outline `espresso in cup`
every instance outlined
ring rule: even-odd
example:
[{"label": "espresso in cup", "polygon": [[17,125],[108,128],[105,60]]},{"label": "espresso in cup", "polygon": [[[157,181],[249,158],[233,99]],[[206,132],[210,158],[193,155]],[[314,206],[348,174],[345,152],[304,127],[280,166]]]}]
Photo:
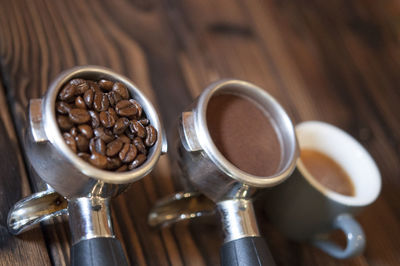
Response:
[{"label": "espresso in cup", "polygon": [[349,175],[343,167],[331,157],[319,151],[312,149],[301,149],[301,160],[307,170],[315,180],[325,187],[337,193],[348,196],[355,196],[355,190],[354,185]]},{"label": "espresso in cup", "polygon": [[217,148],[228,161],[241,170],[247,173],[257,176],[269,176],[274,174],[277,170],[281,161],[281,145],[276,131],[273,122],[255,102],[247,98],[231,94],[221,94],[212,97],[208,103],[207,112],[207,125],[212,139]]}]

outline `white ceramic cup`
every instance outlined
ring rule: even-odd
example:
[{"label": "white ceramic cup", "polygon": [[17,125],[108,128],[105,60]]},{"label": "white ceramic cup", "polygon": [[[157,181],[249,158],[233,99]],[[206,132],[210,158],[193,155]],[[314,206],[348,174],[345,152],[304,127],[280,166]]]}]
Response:
[{"label": "white ceramic cup", "polygon": [[[274,188],[265,190],[264,197],[267,215],[275,226],[290,239],[298,241],[308,241],[332,256],[338,258],[348,258],[360,254],[364,249],[366,241],[361,225],[352,217],[365,207],[375,201],[381,191],[381,176],[376,164],[370,155],[361,145],[358,141],[342,130],[327,123],[315,121],[307,121],[296,126],[296,133],[301,150],[310,149],[324,153],[336,161],[348,174],[354,184],[355,190],[355,196],[346,196],[335,192],[321,185],[307,170],[299,158],[296,169],[291,177],[285,182]],[[328,239],[328,234],[334,229],[340,229],[345,233],[347,240],[347,247],[343,249]]]}]

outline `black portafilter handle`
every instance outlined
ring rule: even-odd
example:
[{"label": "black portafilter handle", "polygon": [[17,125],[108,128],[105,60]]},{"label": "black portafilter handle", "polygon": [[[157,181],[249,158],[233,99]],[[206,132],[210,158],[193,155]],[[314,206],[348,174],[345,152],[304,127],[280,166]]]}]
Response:
[{"label": "black portafilter handle", "polygon": [[129,265],[120,241],[115,236],[113,231],[109,204],[110,198],[90,197],[83,197],[69,200],[68,205],[69,223],[72,237],[71,256],[71,266],[112,266],[116,265],[121,266]]},{"label": "black portafilter handle", "polygon": [[234,240],[224,243],[221,249],[221,266],[262,266],[267,265],[272,266],[276,265],[271,254],[264,238],[260,236],[253,237],[246,237]]},{"label": "black portafilter handle", "polygon": [[221,248],[221,266],[272,266],[276,265],[265,240],[259,234],[257,223],[255,217],[252,201],[249,199],[232,199],[223,201],[217,203],[218,210],[221,215],[222,222],[225,234],[225,242]]},{"label": "black portafilter handle", "polygon": [[100,237],[81,241],[71,246],[71,266],[112,266],[116,265],[121,266],[128,266],[129,264],[126,258],[121,244],[119,240],[115,238],[109,237]]}]

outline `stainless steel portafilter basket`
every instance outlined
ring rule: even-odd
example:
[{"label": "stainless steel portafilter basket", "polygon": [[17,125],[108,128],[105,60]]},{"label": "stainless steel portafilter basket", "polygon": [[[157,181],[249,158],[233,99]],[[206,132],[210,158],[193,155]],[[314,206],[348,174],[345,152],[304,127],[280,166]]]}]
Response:
[{"label": "stainless steel portafilter basket", "polygon": [[[119,242],[114,236],[111,219],[109,203],[111,198],[125,190],[131,183],[139,180],[152,171],[162,153],[166,152],[167,145],[160,119],[155,108],[136,86],[128,79],[106,68],[95,66],[83,66],[70,69],[61,73],[50,85],[43,99],[31,99],[29,107],[29,127],[26,132],[25,146],[28,157],[33,167],[40,177],[47,185],[47,190],[32,195],[18,202],[10,211],[8,217],[8,226],[11,233],[18,234],[28,229],[37,223],[58,215],[68,214],[72,238],[72,244],[71,261],[73,265],[128,265]],[[73,78],[81,78],[91,80],[107,79],[116,82],[122,82],[128,89],[131,97],[140,103],[147,117],[158,132],[158,137],[156,142],[149,152],[146,162],[136,169],[126,172],[112,172],[99,169],[79,158],[67,145],[57,124],[55,106],[57,96],[62,87]]]},{"label": "stainless steel portafilter basket", "polygon": [[[158,202],[149,215],[149,223],[154,226],[163,226],[181,220],[193,218],[212,213],[215,208],[220,212],[225,236],[225,242],[221,250],[221,259],[222,265],[269,265],[274,263],[265,242],[260,236],[253,209],[252,196],[258,188],[271,187],[279,184],[289,177],[295,167],[299,152],[293,124],[280,104],[270,95],[262,89],[253,84],[238,80],[222,80],[210,85],[180,117],[178,144],[175,148],[180,172],[180,179],[186,190],[171,197]],[[279,139],[281,151],[277,154],[281,159],[278,169],[271,176],[256,176],[241,170],[226,159],[217,148],[212,139],[206,121],[207,107],[211,98],[220,94],[232,94],[246,98],[258,105],[274,127]]]}]

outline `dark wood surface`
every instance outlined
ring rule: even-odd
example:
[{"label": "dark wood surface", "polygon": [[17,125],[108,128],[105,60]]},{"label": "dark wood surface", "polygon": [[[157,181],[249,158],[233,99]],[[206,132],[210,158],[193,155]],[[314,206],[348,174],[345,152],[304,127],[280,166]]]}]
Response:
[{"label": "dark wood surface", "polygon": [[[353,259],[341,261],[332,258],[309,245],[288,241],[268,223],[263,212],[258,208],[257,215],[261,231],[266,238],[278,265],[400,265],[400,34],[400,5],[398,1],[325,1],[321,0],[303,1],[234,1],[194,0],[180,1],[134,0],[103,1],[87,0],[56,1],[2,0],[0,4],[0,63],[2,87],[0,93],[0,219],[0,265],[69,265],[69,230],[65,218],[58,218],[53,224],[40,227],[16,237],[9,235],[6,229],[7,210],[18,200],[31,192],[28,179],[29,165],[24,163],[22,138],[28,99],[42,96],[51,80],[63,70],[78,65],[94,64],[108,67],[131,78],[157,106],[169,132],[179,114],[210,82],[222,78],[231,77],[250,81],[264,88],[281,102],[295,123],[307,120],[323,120],[344,129],[361,142],[374,157],[382,173],[383,187],[379,199],[358,217],[366,233],[368,244],[363,255]],[[180,186],[172,181],[170,158],[164,157],[150,176],[132,185],[130,189],[113,201],[115,231],[133,265],[218,265],[222,237],[221,226],[216,216],[183,223],[158,231],[148,227],[146,219],[150,208],[157,200],[178,190]]]}]

